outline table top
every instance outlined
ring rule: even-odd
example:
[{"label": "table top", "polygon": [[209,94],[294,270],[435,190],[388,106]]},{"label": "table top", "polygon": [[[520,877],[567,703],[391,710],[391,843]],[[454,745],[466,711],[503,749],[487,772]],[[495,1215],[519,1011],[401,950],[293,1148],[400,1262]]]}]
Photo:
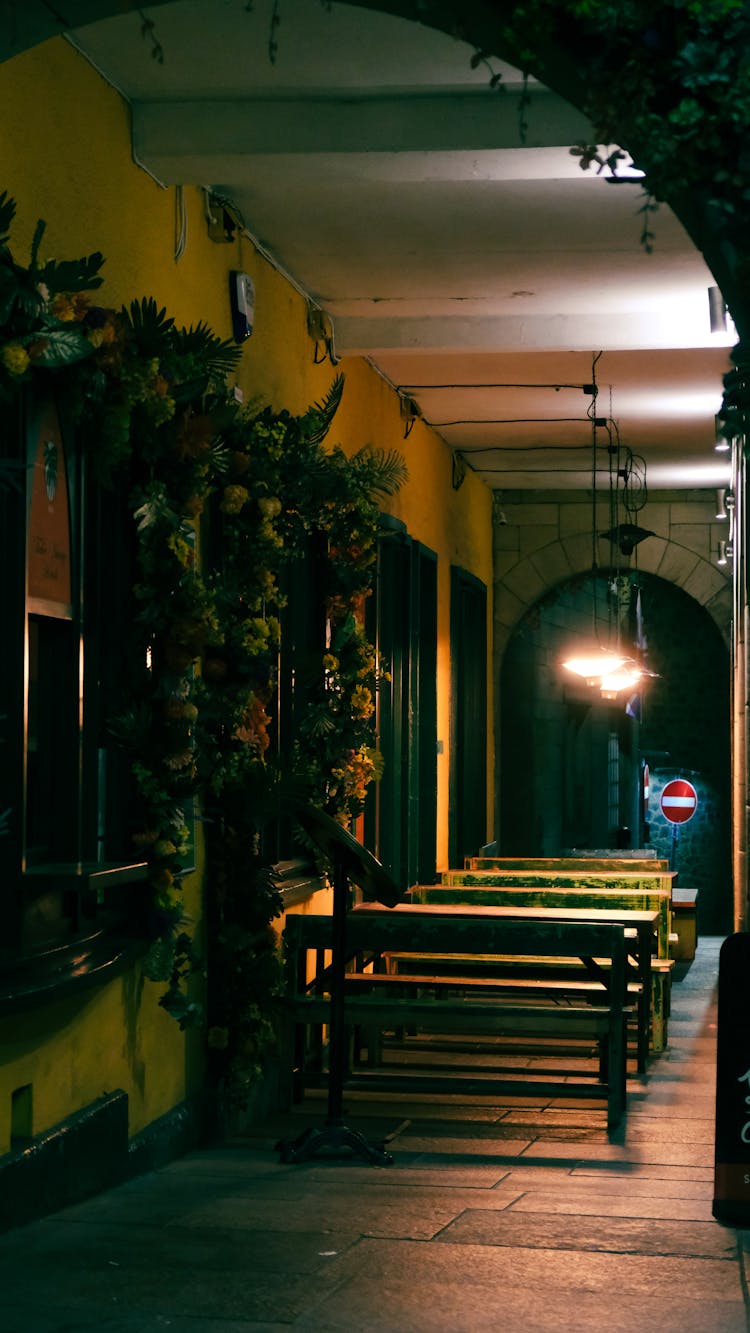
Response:
[{"label": "table top", "polygon": [[635,927],[649,925],[654,926],[658,923],[659,913],[655,911],[585,907],[581,908],[508,906],[489,905],[400,903],[391,909],[375,903],[363,902],[350,909],[357,914],[387,915],[391,914],[421,916],[456,917],[546,921],[585,922],[622,924]]},{"label": "table top", "polygon": [[451,876],[470,877],[481,882],[491,882],[491,877],[501,878],[518,878],[522,876],[531,882],[560,881],[574,881],[582,879],[588,879],[601,882],[605,888],[608,881],[623,881],[628,882],[649,879],[673,882],[678,872],[673,870],[648,868],[628,870],[578,869],[547,869],[505,868],[496,868],[462,869],[445,872]]}]

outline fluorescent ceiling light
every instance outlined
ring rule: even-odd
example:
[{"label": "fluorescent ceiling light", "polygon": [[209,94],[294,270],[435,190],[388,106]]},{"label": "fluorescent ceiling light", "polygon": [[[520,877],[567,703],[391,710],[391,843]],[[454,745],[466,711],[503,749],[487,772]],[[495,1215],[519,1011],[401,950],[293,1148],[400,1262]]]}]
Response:
[{"label": "fluorescent ceiling light", "polygon": [[697,464],[679,463],[648,463],[648,485],[674,486],[717,487],[731,483],[731,466],[717,457],[715,461]]},{"label": "fluorescent ceiling light", "polygon": [[714,391],[693,392],[676,389],[672,392],[617,391],[617,407],[619,412],[631,415],[639,415],[645,418],[679,418],[686,419],[708,417],[714,418],[721,408],[722,402],[722,389],[718,386]]}]

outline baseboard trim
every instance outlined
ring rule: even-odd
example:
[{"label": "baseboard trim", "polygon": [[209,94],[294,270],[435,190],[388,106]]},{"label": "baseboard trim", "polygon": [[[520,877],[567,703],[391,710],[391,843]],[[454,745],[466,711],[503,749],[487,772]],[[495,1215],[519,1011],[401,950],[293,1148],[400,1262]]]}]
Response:
[{"label": "baseboard trim", "polygon": [[26,1223],[83,1199],[124,1179],[128,1161],[128,1098],[125,1092],[120,1090],[105,1095],[25,1145],[0,1159],[0,1231]]},{"label": "baseboard trim", "polygon": [[195,1148],[205,1141],[206,1123],[206,1113],[203,1098],[192,1098],[181,1103],[153,1122],[131,1140],[128,1149],[128,1176],[134,1176],[158,1169]]},{"label": "baseboard trim", "polygon": [[205,1127],[205,1111],[202,1098],[185,1101],[154,1121],[129,1142],[128,1135],[128,1095],[121,1089],[100,1098],[22,1147],[0,1158],[0,1233],[50,1214],[147,1171],[157,1169],[202,1143]]}]

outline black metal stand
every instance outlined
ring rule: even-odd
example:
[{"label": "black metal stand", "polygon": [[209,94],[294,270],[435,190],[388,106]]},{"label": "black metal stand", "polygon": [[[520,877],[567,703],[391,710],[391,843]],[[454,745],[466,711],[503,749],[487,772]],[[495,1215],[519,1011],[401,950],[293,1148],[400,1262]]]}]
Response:
[{"label": "black metal stand", "polygon": [[347,1056],[345,1013],[346,921],[349,887],[344,858],[333,849],[333,889],[331,985],[328,1102],[327,1120],[322,1128],[309,1128],[294,1140],[281,1141],[277,1146],[281,1163],[299,1163],[322,1153],[334,1155],[350,1151],[377,1165],[385,1166],[394,1163],[391,1154],[370,1144],[361,1132],[346,1125],[343,1118],[343,1089]]}]

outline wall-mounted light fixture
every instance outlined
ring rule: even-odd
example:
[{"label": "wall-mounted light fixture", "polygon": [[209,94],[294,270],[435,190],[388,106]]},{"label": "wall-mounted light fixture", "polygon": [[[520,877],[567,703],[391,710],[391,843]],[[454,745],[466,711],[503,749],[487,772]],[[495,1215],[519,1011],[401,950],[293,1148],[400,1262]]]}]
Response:
[{"label": "wall-mounted light fixture", "polygon": [[236,209],[229,200],[222,196],[204,188],[204,210],[209,239],[216,243],[229,244],[234,242],[238,228],[241,228],[241,220]]},{"label": "wall-mounted light fixture", "polygon": [[629,556],[640,542],[650,536],[655,535],[652,531],[641,528],[636,524],[627,522],[619,524],[614,528],[600,534],[603,537],[608,539],[614,545],[616,544],[623,555]]},{"label": "wall-mounted light fixture", "polygon": [[717,565],[721,567],[726,566],[727,562],[727,544],[725,540],[720,539],[717,546],[717,556],[716,561]]},{"label": "wall-mounted light fixture", "polygon": [[314,358],[314,364],[321,364],[327,357],[333,366],[337,364],[339,359],[335,351],[334,333],[333,324],[330,316],[312,301],[308,299],[307,308],[307,328],[308,334],[315,343]]},{"label": "wall-mounted light fixture", "polygon": [[401,418],[404,423],[404,439],[408,438],[413,428],[416,421],[421,418],[422,414],[421,410],[415,400],[407,394],[399,394],[400,400],[400,412]]},{"label": "wall-mounted light fixture", "polygon": [[252,278],[245,271],[231,270],[229,276],[229,283],[230,305],[234,340],[238,343],[242,343],[252,335],[254,324],[254,310],[255,290]]},{"label": "wall-mounted light fixture", "polygon": [[717,488],[716,493],[715,520],[725,521],[728,517],[726,505],[727,496],[727,492],[726,488]]}]

